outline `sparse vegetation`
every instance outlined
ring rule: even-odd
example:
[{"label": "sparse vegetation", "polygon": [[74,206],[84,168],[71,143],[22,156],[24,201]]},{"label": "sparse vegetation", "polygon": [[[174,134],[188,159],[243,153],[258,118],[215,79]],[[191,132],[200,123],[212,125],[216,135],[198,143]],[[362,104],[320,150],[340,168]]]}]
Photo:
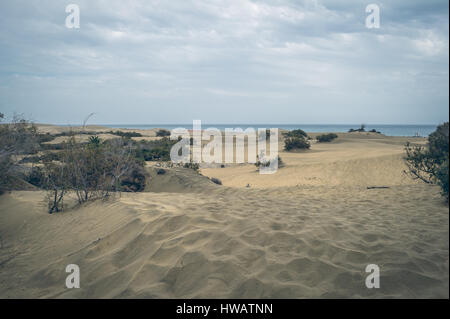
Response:
[{"label": "sparse vegetation", "polygon": [[64,197],[68,191],[70,185],[70,181],[73,177],[69,172],[67,168],[66,163],[61,163],[48,162],[44,163],[43,176],[42,183],[43,181],[43,188],[47,190],[46,198],[48,206],[48,213],[51,214],[55,212],[61,212],[64,208]]},{"label": "sparse vegetation", "polygon": [[115,131],[109,131],[107,133],[125,138],[140,137],[142,137],[142,134],[137,132],[133,132]]},{"label": "sparse vegetation", "polygon": [[164,137],[159,140],[149,141],[145,141],[133,142],[133,150],[137,158],[143,161],[170,161],[170,152],[171,148],[177,141],[173,141],[166,137]]},{"label": "sparse vegetation", "polygon": [[321,143],[324,142],[330,142],[339,137],[334,133],[327,133],[329,134],[324,134],[317,136],[317,141]]},{"label": "sparse vegetation", "polygon": [[130,171],[121,178],[119,191],[128,192],[140,192],[144,191],[146,184],[146,174],[143,167],[139,165],[135,165]]},{"label": "sparse vegetation", "polygon": [[194,171],[198,171],[200,167],[198,163],[194,163],[190,162],[189,163],[185,163],[184,165],[184,169],[185,168],[193,169]]},{"label": "sparse vegetation", "polygon": [[290,137],[285,140],[285,147],[284,147],[286,151],[306,149],[309,149],[310,147],[310,143],[303,137]]},{"label": "sparse vegetation", "polygon": [[306,132],[300,129],[295,129],[297,130],[293,130],[286,133],[283,133],[284,137],[289,138],[287,137],[300,138],[307,138],[308,136]]},{"label": "sparse vegetation", "polygon": [[163,129],[160,130],[159,129],[156,133],[156,136],[159,137],[167,137],[171,135],[171,132],[167,130]]},{"label": "sparse vegetation", "polygon": [[131,142],[123,138],[105,141],[95,136],[91,136],[88,143],[79,143],[73,136],[64,144],[64,148],[61,152],[58,163],[49,160],[44,163],[45,188],[48,192],[49,213],[62,211],[64,196],[69,192],[74,192],[80,204],[91,200],[107,198],[118,192],[124,191],[135,192],[142,191],[145,187],[146,177],[142,165],[133,155]]},{"label": "sparse vegetation", "polygon": [[365,129],[365,125],[363,124],[362,123],[359,129],[356,129],[350,128],[348,132],[363,132],[367,131]]},{"label": "sparse vegetation", "polygon": [[33,166],[31,170],[25,177],[25,181],[37,187],[44,189],[46,186],[45,174],[43,168],[39,166]]},{"label": "sparse vegetation", "polygon": [[[261,161],[259,156],[257,156],[257,163],[256,161],[255,165],[257,168],[262,167],[269,167],[270,165],[270,160],[265,160]],[[278,154],[277,159],[278,157],[278,168],[280,168],[284,166],[284,164],[280,156]]]},{"label": "sparse vegetation", "polygon": [[447,122],[439,126],[428,138],[428,143],[426,147],[420,146],[414,146],[409,143],[405,146],[406,154],[405,162],[408,168],[407,172],[412,178],[417,179],[429,184],[437,184],[441,187],[443,196],[449,199],[449,123]]},{"label": "sparse vegetation", "polygon": [[[6,190],[9,189],[8,181],[17,173],[16,171],[20,168],[18,157],[20,155],[37,153],[36,152],[38,148],[36,127],[21,117],[19,116],[14,116],[11,122],[0,125],[0,189]],[[1,114],[0,121],[5,117]]]}]

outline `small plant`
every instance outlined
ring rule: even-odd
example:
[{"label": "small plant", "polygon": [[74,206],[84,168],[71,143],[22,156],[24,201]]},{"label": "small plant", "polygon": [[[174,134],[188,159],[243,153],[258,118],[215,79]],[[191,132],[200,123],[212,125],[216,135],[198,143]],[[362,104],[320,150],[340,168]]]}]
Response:
[{"label": "small plant", "polygon": [[194,163],[190,162],[189,163],[185,163],[184,165],[184,169],[185,168],[193,169],[194,171],[198,171],[200,167],[198,163]]},{"label": "small plant", "polygon": [[34,166],[31,170],[25,177],[25,181],[26,181],[32,185],[33,185],[40,188],[45,188],[46,186],[46,178],[45,174],[44,169],[38,166]]},{"label": "small plant", "polygon": [[112,135],[121,136],[119,137],[127,138],[138,137],[142,137],[142,134],[137,132],[132,132],[114,131],[109,131],[108,133]]},{"label": "small plant", "polygon": [[147,141],[133,142],[133,151],[136,157],[144,161],[170,161],[170,152],[171,148],[177,141],[173,141],[166,137],[163,137],[162,139],[151,141]]},{"label": "small plant", "polygon": [[162,175],[166,174],[166,170],[161,168],[157,170],[157,175]]},{"label": "small plant", "polygon": [[167,130],[163,129],[160,130],[159,129],[156,133],[156,136],[159,137],[166,137],[171,135],[171,132]]},{"label": "small plant", "polygon": [[55,139],[56,136],[52,135],[49,133],[42,134],[40,133],[36,136],[39,144],[46,143],[44,142],[49,142]]},{"label": "small plant", "polygon": [[[37,130],[35,126],[19,116],[15,116],[10,123],[0,125],[0,189],[8,190],[11,185],[9,184],[12,177],[16,176],[17,172],[20,168],[18,159],[18,155],[36,154],[39,147],[37,136]],[[0,121],[3,117],[3,113],[0,119]]]},{"label": "small plant", "polygon": [[41,161],[41,157],[39,156],[28,156],[26,157],[25,157],[19,161],[19,164],[32,163],[39,163]]},{"label": "small plant", "polygon": [[100,146],[102,142],[100,138],[97,136],[90,136],[89,139],[88,144],[89,144],[94,147],[98,147]]},{"label": "small plant", "polygon": [[350,128],[348,132],[365,132],[365,124],[361,124],[361,125],[359,129],[356,129]]},{"label": "small plant", "polygon": [[68,191],[70,186],[70,179],[71,177],[67,169],[66,163],[57,164],[50,162],[45,162],[43,171],[44,179],[44,183],[43,188],[47,189],[47,193],[46,197],[48,205],[48,213],[50,214],[60,212],[64,209],[64,197]]},{"label": "small plant", "polygon": [[136,166],[132,169],[126,174],[124,176],[120,181],[120,189],[116,189],[115,191],[131,192],[141,192],[145,189],[146,183],[146,179],[145,172],[143,168],[139,166]]},{"label": "small plant", "polygon": [[[270,160],[266,160],[260,161],[260,158],[261,157],[257,156],[257,163],[256,161],[255,165],[257,168],[262,167],[269,167],[270,165]],[[277,156],[278,160],[278,168],[280,168],[284,166],[284,164],[280,156],[279,155]]]},{"label": "small plant", "polygon": [[427,147],[419,146],[413,146],[408,142],[405,147],[406,155],[405,161],[408,168],[407,172],[413,179],[418,179],[428,184],[437,184],[441,187],[443,196],[449,199],[449,123],[447,122],[438,126],[435,132],[429,135]]},{"label": "small plant", "polygon": [[319,142],[330,142],[338,137],[337,135],[333,133],[328,133],[330,134],[324,134],[317,136],[318,143]]},{"label": "small plant", "polygon": [[294,150],[297,149],[309,149],[310,147],[310,143],[303,137],[304,138],[294,137],[290,137],[285,140],[285,150],[288,151]]},{"label": "small plant", "polygon": [[142,191],[145,187],[146,178],[142,163],[133,156],[131,140],[127,139],[115,139],[104,142],[95,137],[90,138],[89,143],[78,143],[73,136],[64,144],[58,162],[48,161],[44,163],[44,173],[47,179],[44,187],[48,192],[47,198],[49,205],[49,213],[59,212],[64,208],[63,201],[65,195],[69,192],[74,192],[77,197],[79,204],[92,200],[107,198],[121,191],[134,192]]}]

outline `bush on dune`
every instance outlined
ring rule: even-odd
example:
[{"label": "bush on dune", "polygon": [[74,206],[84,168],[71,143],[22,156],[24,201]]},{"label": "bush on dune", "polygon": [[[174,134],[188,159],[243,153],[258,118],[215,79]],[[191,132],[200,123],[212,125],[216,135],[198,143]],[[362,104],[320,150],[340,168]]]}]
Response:
[{"label": "bush on dune", "polygon": [[142,137],[142,134],[137,132],[133,132],[119,131],[109,131],[108,133],[112,135],[121,136],[119,137],[127,138],[138,137]]},{"label": "bush on dune", "polygon": [[310,143],[303,137],[290,137],[285,140],[285,150],[288,151],[299,149],[309,149],[310,147]]},{"label": "bush on dune", "polygon": [[25,180],[26,182],[30,183],[30,184],[40,188],[44,188],[46,184],[45,179],[45,174],[43,168],[39,166],[34,166],[28,174],[26,175]]},{"label": "bush on dune", "polygon": [[191,169],[195,171],[198,171],[200,169],[200,165],[198,163],[188,162],[189,163],[185,163],[183,167],[186,168]]},{"label": "bush on dune", "polygon": [[58,163],[48,161],[44,163],[45,187],[48,191],[49,213],[58,212],[63,209],[62,203],[65,195],[69,192],[74,192],[80,204],[91,200],[107,198],[122,191],[136,192],[145,189],[146,178],[144,169],[141,162],[136,159],[132,151],[132,146],[129,140],[121,138],[107,141],[103,141],[95,137],[91,138],[88,144],[78,143],[72,136],[65,144]]},{"label": "bush on dune", "polygon": [[328,133],[330,134],[324,134],[317,136],[318,143],[319,142],[330,142],[337,138],[338,137],[337,135],[333,133]]},{"label": "bush on dune", "polygon": [[408,142],[405,147],[406,153],[405,161],[408,168],[407,173],[415,179],[418,179],[429,184],[437,184],[441,187],[443,196],[449,199],[449,173],[448,169],[449,161],[449,123],[447,122],[439,126],[428,138],[428,142],[426,147],[420,146],[413,146]]},{"label": "bush on dune", "polygon": [[[18,116],[15,116],[10,123],[2,124],[0,126],[0,189],[6,190],[9,188],[8,183],[17,173],[20,168],[19,164],[18,155],[35,154],[38,148],[37,137],[37,131],[35,126],[22,118]],[[0,113],[0,122],[4,117],[4,115]]]},{"label": "bush on dune", "polygon": [[167,137],[171,135],[171,132],[167,130],[163,129],[161,129],[157,131],[156,134],[157,137]]},{"label": "bush on dune", "polygon": [[[47,191],[48,213],[61,212],[64,207],[64,197],[69,193],[74,193],[80,204],[90,200],[107,198],[122,191],[135,192],[144,190],[147,178],[143,161],[138,158],[136,150],[142,150],[137,143],[131,140],[128,135],[119,138],[103,141],[97,135],[90,136],[88,142],[80,143],[75,138],[75,134],[82,134],[86,132],[65,132],[64,135],[70,137],[64,142],[56,145],[40,144],[52,140],[55,135],[37,133],[36,127],[20,117],[14,117],[11,123],[0,124],[0,190],[13,189],[11,181],[24,181]],[[169,157],[172,141],[164,138],[151,145],[151,151],[155,152],[152,157],[161,158]],[[31,169],[24,167],[22,163],[37,163]],[[44,155],[24,156],[37,153],[44,150]],[[0,113],[0,122],[4,115]]]},{"label": "bush on dune", "polygon": [[366,132],[365,127],[365,126],[366,125],[362,124],[359,129],[356,129],[350,128],[348,132]]},{"label": "bush on dune", "polygon": [[146,174],[144,168],[140,166],[135,166],[130,172],[123,177],[120,183],[120,191],[129,192],[140,192],[144,191],[146,184]]},{"label": "bush on dune", "polygon": [[306,132],[300,129],[295,129],[297,130],[293,130],[282,134],[286,137],[303,138],[307,138],[308,136]]},{"label": "bush on dune", "polygon": [[173,145],[176,144],[176,141],[173,141],[166,137],[161,138],[163,139],[152,141],[141,141],[133,144],[133,151],[136,157],[144,161],[170,161],[170,151]]}]

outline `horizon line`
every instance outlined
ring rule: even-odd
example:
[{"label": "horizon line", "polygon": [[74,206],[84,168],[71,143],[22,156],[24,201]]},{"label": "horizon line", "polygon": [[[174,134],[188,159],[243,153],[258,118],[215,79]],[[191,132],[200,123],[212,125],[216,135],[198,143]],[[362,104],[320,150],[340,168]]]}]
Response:
[{"label": "horizon line", "polygon": [[[256,123],[214,123],[202,122],[202,125],[263,125],[291,125],[295,126],[306,125],[333,125],[346,126],[350,125],[355,126],[355,125],[359,126],[363,125],[367,126],[380,125],[414,126],[428,126],[439,125],[446,122],[444,121],[437,123],[266,123],[262,122]],[[90,124],[86,124],[86,126],[107,126],[111,125],[118,126],[125,126],[129,125],[138,126],[143,126],[166,125],[188,125],[192,126],[194,123],[94,123]],[[78,126],[82,126],[82,123],[78,124],[74,124],[52,123],[46,123],[34,122],[34,124],[47,125],[56,125],[71,126],[69,125]]]}]

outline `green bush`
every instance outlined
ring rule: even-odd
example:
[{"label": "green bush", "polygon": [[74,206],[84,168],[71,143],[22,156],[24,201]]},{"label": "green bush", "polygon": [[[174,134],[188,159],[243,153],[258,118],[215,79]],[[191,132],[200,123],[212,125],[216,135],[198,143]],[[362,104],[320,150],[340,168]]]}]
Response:
[{"label": "green bush", "polygon": [[37,164],[35,163],[39,163],[41,161],[41,157],[39,156],[29,156],[22,158],[19,162],[19,164],[32,163]]},{"label": "green bush", "polygon": [[170,161],[170,151],[173,145],[177,144],[177,141],[173,141],[166,137],[159,140],[149,141],[141,141],[133,144],[134,154],[138,159],[145,161]]},{"label": "green bush", "polygon": [[317,136],[318,143],[319,142],[330,142],[338,137],[337,135],[333,133],[328,133],[330,134],[324,134]]},{"label": "green bush", "polygon": [[37,133],[37,142],[40,144],[47,142],[49,142],[55,139],[55,136],[48,133],[43,134],[39,133],[38,135]]},{"label": "green bush", "polygon": [[297,149],[308,149],[310,148],[310,144],[303,136],[302,138],[296,137],[290,137],[285,140],[285,147],[284,147],[286,151],[289,151]]},{"label": "green bush", "polygon": [[350,128],[348,132],[363,132],[367,131],[365,130],[365,126],[366,125],[362,124],[359,129],[356,129]]},{"label": "green bush", "polygon": [[303,138],[307,138],[308,136],[306,132],[300,129],[295,129],[297,130],[293,130],[282,134],[286,137]]},{"label": "green bush", "polygon": [[108,133],[112,135],[121,136],[119,137],[127,138],[138,137],[142,137],[142,134],[137,132],[132,132],[114,131],[109,131]]},{"label": "green bush", "polygon": [[116,189],[116,191],[133,192],[141,192],[145,189],[146,183],[146,175],[143,167],[137,166],[135,166],[135,167],[122,178],[121,177],[120,185],[120,189]]},{"label": "green bush", "polygon": [[19,155],[36,154],[39,147],[37,140],[37,128],[21,117],[15,116],[10,123],[0,125],[0,189],[8,190],[10,186],[11,177],[15,177],[17,172],[20,168],[19,163],[17,159]]},{"label": "green bush", "polygon": [[143,166],[133,155],[131,140],[121,138],[107,141],[103,141],[98,138],[92,138],[89,143],[79,143],[72,137],[64,143],[64,148],[61,152],[58,163],[51,161],[44,162],[44,172],[47,180],[44,188],[48,190],[49,213],[62,211],[64,195],[74,191],[80,204],[90,200],[101,199],[109,197],[120,191],[134,192],[141,191],[145,188],[146,178]]},{"label": "green bush", "polygon": [[442,194],[449,200],[449,173],[448,169],[449,157],[449,123],[447,122],[439,126],[428,138],[428,142],[427,147],[417,146],[413,146],[409,143],[407,143],[405,148],[406,152],[406,157],[405,159],[408,169],[407,173],[415,179],[419,179],[428,184],[438,184],[442,190]]},{"label": "green bush", "polygon": [[159,129],[156,133],[156,136],[159,137],[167,137],[171,135],[171,132],[167,130],[163,129],[160,130]]},{"label": "green bush", "polygon": [[441,187],[442,191],[442,195],[449,199],[449,159],[447,158],[439,167],[436,173],[436,177],[438,185]]},{"label": "green bush", "polygon": [[40,188],[45,188],[46,186],[46,177],[44,171],[41,167],[35,166],[31,169],[31,170],[27,176],[26,174],[25,181],[26,181],[32,185],[33,185]]}]

